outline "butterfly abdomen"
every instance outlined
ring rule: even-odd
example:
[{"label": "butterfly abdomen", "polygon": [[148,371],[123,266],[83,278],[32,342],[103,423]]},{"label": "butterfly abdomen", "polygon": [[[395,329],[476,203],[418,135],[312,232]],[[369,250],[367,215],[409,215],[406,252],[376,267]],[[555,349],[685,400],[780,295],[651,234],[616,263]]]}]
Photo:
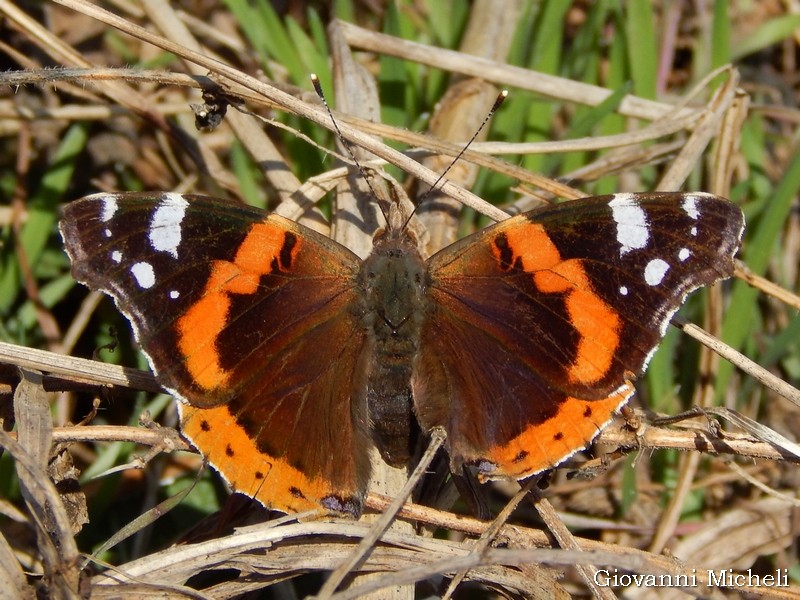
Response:
[{"label": "butterfly abdomen", "polygon": [[413,241],[404,234],[396,235],[389,233],[376,241],[373,251],[362,265],[359,281],[363,289],[361,312],[361,321],[368,339],[362,358],[366,381],[364,400],[370,433],[384,460],[392,466],[404,466],[408,463],[414,422],[410,384],[413,361],[419,350],[421,329],[424,316],[425,265]]}]

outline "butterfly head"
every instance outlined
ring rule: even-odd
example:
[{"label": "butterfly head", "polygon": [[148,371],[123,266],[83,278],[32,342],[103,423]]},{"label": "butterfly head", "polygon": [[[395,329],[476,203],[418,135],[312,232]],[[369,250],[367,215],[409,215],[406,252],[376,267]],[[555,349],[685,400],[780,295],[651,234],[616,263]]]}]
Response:
[{"label": "butterfly head", "polygon": [[386,225],[375,234],[375,241],[385,232],[397,234],[407,229],[408,222],[413,212],[411,202],[397,182],[368,175],[365,179],[375,199],[377,206],[384,218]]}]

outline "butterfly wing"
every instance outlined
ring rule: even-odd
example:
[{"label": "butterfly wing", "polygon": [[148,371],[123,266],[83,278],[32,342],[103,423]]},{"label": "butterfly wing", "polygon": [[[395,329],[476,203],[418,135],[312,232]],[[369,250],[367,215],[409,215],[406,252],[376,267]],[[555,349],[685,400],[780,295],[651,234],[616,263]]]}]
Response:
[{"label": "butterfly wing", "polygon": [[644,370],[670,319],[691,290],[730,275],[743,227],[742,212],[727,200],[706,194],[626,194],[589,198],[529,212],[503,221],[440,251],[429,260],[429,310],[423,327],[421,349],[412,383],[419,421],[425,427],[444,426],[454,466],[464,462],[477,464],[483,477],[511,476],[520,478],[551,467],[589,443],[633,392],[632,380]]},{"label": "butterfly wing", "polygon": [[369,471],[365,449],[368,443],[351,406],[352,387],[364,336],[350,308],[355,299],[354,281],[361,261],[341,245],[289,220],[249,207],[202,196],[145,194],[98,194],[66,205],[60,227],[76,280],[110,294],[132,323],[137,338],[161,384],[182,400],[182,429],[234,488],[256,498],[269,507],[290,512],[323,506],[336,511],[359,514]]}]

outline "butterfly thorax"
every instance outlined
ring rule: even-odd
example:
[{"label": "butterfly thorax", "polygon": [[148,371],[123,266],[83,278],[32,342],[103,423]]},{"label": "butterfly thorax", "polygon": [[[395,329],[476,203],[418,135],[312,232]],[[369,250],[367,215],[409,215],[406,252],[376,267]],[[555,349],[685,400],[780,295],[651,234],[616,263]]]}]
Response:
[{"label": "butterfly thorax", "polygon": [[404,466],[409,460],[413,421],[413,404],[410,386],[412,363],[419,349],[421,328],[425,313],[424,298],[426,279],[426,267],[413,238],[408,233],[391,231],[378,234],[372,252],[362,265],[359,280],[362,290],[361,321],[368,339],[361,362],[366,380],[365,392],[366,414],[371,436],[385,461],[394,466]]}]

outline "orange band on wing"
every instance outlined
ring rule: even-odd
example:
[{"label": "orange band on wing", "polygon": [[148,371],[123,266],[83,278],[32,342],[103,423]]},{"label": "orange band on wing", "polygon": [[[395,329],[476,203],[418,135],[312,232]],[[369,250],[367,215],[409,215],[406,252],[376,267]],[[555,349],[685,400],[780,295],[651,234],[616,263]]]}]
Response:
[{"label": "orange band on wing", "polygon": [[221,367],[214,342],[227,319],[230,300],[225,293],[205,293],[184,315],[178,322],[178,342],[180,351],[186,359],[186,367],[196,384],[208,390],[219,388],[227,383],[230,374]]},{"label": "orange band on wing", "polygon": [[515,259],[512,263],[520,262],[523,270],[532,274],[534,283],[538,290],[544,293],[565,293],[565,303],[570,319],[570,323],[581,336],[574,359],[568,370],[568,375],[574,383],[589,384],[599,381],[607,373],[619,344],[620,319],[617,313],[601,298],[595,293],[580,259],[562,260],[560,253],[541,225],[531,224],[527,227],[511,228],[504,232],[510,249],[515,253]]},{"label": "orange band on wing", "polygon": [[184,315],[177,323],[179,349],[186,360],[186,367],[196,384],[208,390],[218,389],[228,383],[230,373],[221,366],[215,340],[227,325],[231,294],[252,294],[257,291],[261,276],[271,273],[274,268],[285,271],[294,259],[301,242],[296,236],[292,236],[292,244],[287,244],[287,232],[275,225],[266,222],[253,225],[237,251],[234,261],[214,261],[209,280],[201,297]]},{"label": "orange band on wing", "polygon": [[337,494],[323,478],[311,479],[281,459],[269,456],[260,451],[245,429],[240,426],[225,405],[207,409],[200,409],[181,403],[181,429],[186,436],[202,449],[209,462],[220,472],[233,489],[253,497],[267,507],[286,512],[296,512],[319,509],[323,499]]},{"label": "orange band on wing", "polygon": [[605,399],[588,401],[569,397],[561,404],[557,413],[545,422],[529,426],[519,435],[504,445],[491,448],[485,458],[496,465],[495,472],[483,474],[483,478],[511,477],[519,479],[554,467],[578,450],[585,448],[611,418],[616,410],[622,406],[634,392],[633,385],[629,381],[622,389]]},{"label": "orange band on wing", "polygon": [[[522,227],[514,227],[502,232],[507,239],[509,249],[526,264],[522,268],[530,272],[553,268],[561,262],[561,254],[541,225],[531,224]],[[496,247],[494,251],[496,256],[500,261],[500,256]],[[515,261],[510,261],[511,265]]]},{"label": "orange band on wing", "polygon": [[617,312],[594,293],[591,283],[584,270],[580,260],[575,259],[563,263],[556,268],[556,272],[565,274],[565,278],[570,281],[572,288],[566,299],[566,306],[572,326],[582,335],[577,348],[577,354],[569,370],[569,375],[572,380],[582,383],[592,383],[601,379],[609,369],[620,341],[620,318]]}]

